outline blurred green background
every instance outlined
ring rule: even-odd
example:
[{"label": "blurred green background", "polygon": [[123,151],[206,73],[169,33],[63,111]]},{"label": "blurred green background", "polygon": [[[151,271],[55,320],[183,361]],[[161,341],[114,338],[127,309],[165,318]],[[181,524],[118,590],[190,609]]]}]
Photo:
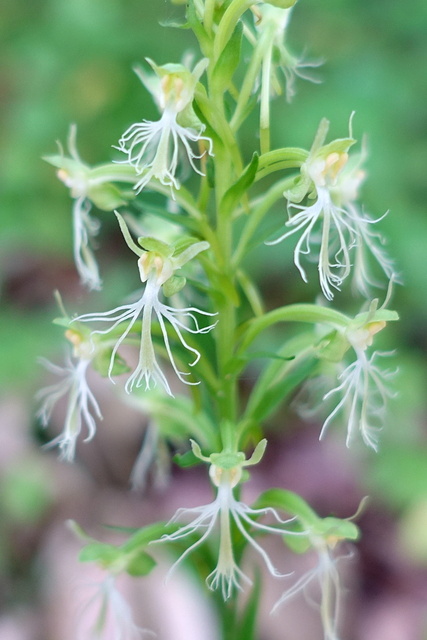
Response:
[{"label": "blurred green background", "polygon": [[[65,142],[70,122],[78,125],[78,148],[83,159],[92,164],[112,158],[111,147],[129,125],[141,117],[156,118],[156,109],[130,68],[148,56],[161,64],[178,61],[194,44],[189,31],[162,28],[158,21],[174,20],[183,10],[164,0],[3,0],[0,10],[1,65],[0,70],[1,225],[0,246],[1,315],[0,320],[0,383],[4,396],[20,393],[29,407],[40,372],[35,358],[59,352],[60,335],[50,322],[55,313],[51,291],[59,288],[66,299],[84,303],[87,296],[79,287],[73,266],[70,227],[71,199],[42,155],[56,152],[56,139]],[[279,100],[272,105],[274,144],[309,146],[322,116],[331,119],[331,137],[341,137],[347,133],[350,112],[355,111],[354,132],[358,140],[366,132],[369,147],[368,176],[361,195],[367,212],[376,217],[390,210],[381,226],[406,286],[396,288],[392,306],[402,315],[400,324],[392,328],[388,346],[399,346],[399,399],[395,401],[380,456],[369,456],[364,482],[399,518],[402,535],[418,563],[427,564],[425,528],[427,509],[426,401],[427,246],[427,100],[427,3],[423,0],[408,3],[379,0],[358,3],[353,0],[300,0],[295,9],[288,35],[296,54],[305,50],[310,58],[324,58],[325,64],[317,71],[323,82],[319,86],[297,80],[297,95],[290,106]],[[127,275],[118,268],[119,274],[110,273],[110,300],[118,300]],[[292,283],[292,299],[303,299],[307,292],[296,277]],[[19,502],[20,488],[11,482]],[[277,269],[271,261],[264,268]],[[30,494],[29,505],[38,502]],[[108,240],[108,223],[103,233]]]}]

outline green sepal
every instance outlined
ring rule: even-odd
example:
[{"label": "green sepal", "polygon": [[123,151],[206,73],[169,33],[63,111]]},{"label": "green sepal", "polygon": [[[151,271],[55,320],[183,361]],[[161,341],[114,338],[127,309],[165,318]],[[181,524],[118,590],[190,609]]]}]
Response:
[{"label": "green sepal", "polygon": [[185,128],[190,128],[202,132],[205,128],[203,123],[198,117],[191,103],[190,103],[177,115],[177,123],[181,126]]},{"label": "green sepal", "polygon": [[352,138],[340,138],[332,141],[326,145],[322,146],[317,155],[324,157],[326,157],[332,153],[337,152],[347,152],[351,146],[355,144],[356,140]]},{"label": "green sepal", "polygon": [[241,198],[247,191],[253,183],[255,179],[258,167],[259,157],[257,153],[255,152],[249,164],[243,173],[239,178],[226,192],[221,202],[220,209],[222,215],[231,213]]},{"label": "green sepal", "polygon": [[347,519],[342,519],[331,516],[321,519],[315,532],[317,533],[326,539],[336,538],[339,540],[343,539],[353,541],[357,541],[360,537],[360,531],[358,526],[353,522]]},{"label": "green sepal", "polygon": [[58,326],[64,327],[68,329],[69,327],[70,329],[70,324],[71,320],[63,317],[58,317],[53,320],[52,323]]},{"label": "green sepal", "polygon": [[84,172],[89,171],[89,167],[81,162],[78,161],[72,158],[65,157],[64,155],[57,155],[53,155],[43,156],[42,159],[48,163],[60,169],[63,169],[71,174],[77,172],[83,173]]},{"label": "green sepal", "polygon": [[282,489],[270,489],[261,494],[255,503],[254,508],[270,508],[279,509],[296,518],[297,522],[292,524],[292,531],[307,532],[307,536],[284,535],[284,540],[289,547],[297,553],[302,553],[314,545],[309,538],[318,537],[333,545],[340,540],[347,540],[354,541],[358,539],[360,534],[359,529],[354,523],[347,519],[341,519],[331,516],[324,518],[319,517],[307,502],[296,493]]},{"label": "green sepal", "polygon": [[170,245],[153,237],[147,237],[143,236],[138,238],[138,242],[141,247],[145,250],[149,252],[153,252],[159,255],[163,258],[167,258],[171,257],[175,249]]},{"label": "green sepal", "polygon": [[379,309],[373,313],[369,311],[363,312],[357,315],[352,323],[356,325],[361,325],[378,322],[385,322],[398,321],[399,317],[398,312],[386,309]]},{"label": "green sepal", "polygon": [[173,257],[176,258],[192,245],[198,243],[199,239],[189,236],[183,236],[174,243],[173,248]]},{"label": "green sepal", "polygon": [[186,278],[181,276],[177,276],[173,275],[164,283],[162,289],[163,293],[167,298],[177,293],[185,286],[186,282]]},{"label": "green sepal", "polygon": [[238,22],[231,37],[222,52],[213,70],[212,80],[216,87],[221,87],[222,92],[226,90],[230,84],[233,76],[239,64],[241,56],[241,50],[243,27],[242,23]]},{"label": "green sepal", "polygon": [[233,469],[242,465],[245,461],[245,454],[242,452],[233,453],[225,451],[219,453],[214,453],[209,456],[211,463],[218,467],[222,469]]},{"label": "green sepal", "polygon": [[81,562],[95,562],[102,565],[104,567],[108,567],[118,560],[121,554],[120,549],[114,545],[97,542],[93,542],[84,547],[80,552],[78,557]]},{"label": "green sepal", "polygon": [[179,467],[184,468],[188,468],[196,466],[201,464],[201,460],[196,456],[192,450],[189,450],[183,454],[176,454],[173,456],[173,460]]},{"label": "green sepal", "polygon": [[317,355],[320,359],[336,363],[341,362],[345,354],[351,346],[347,338],[341,332],[334,330],[321,339],[317,346]]},{"label": "green sepal", "polygon": [[112,211],[117,208],[126,204],[127,202],[119,188],[109,182],[104,184],[101,184],[90,187],[87,194],[89,198],[97,208],[106,211]]},{"label": "green sepal", "polygon": [[289,188],[285,190],[283,194],[286,199],[294,203],[300,203],[304,199],[308,192],[310,188],[311,184],[311,180],[305,176],[300,175],[295,177],[293,185]]},{"label": "green sepal", "polygon": [[116,376],[129,372],[130,368],[122,357],[117,352],[115,355],[113,366],[110,371],[110,366],[113,347],[110,348],[103,348],[98,351],[92,361],[92,368],[103,377]]}]

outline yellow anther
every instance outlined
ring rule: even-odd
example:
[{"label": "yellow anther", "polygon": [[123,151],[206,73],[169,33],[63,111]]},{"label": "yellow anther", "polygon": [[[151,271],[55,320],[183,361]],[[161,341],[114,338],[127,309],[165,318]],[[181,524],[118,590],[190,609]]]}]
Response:
[{"label": "yellow anther", "polygon": [[335,180],[338,174],[348,161],[348,154],[345,152],[333,152],[326,157],[325,162],[325,166],[323,171],[323,175],[329,177],[333,180]]}]

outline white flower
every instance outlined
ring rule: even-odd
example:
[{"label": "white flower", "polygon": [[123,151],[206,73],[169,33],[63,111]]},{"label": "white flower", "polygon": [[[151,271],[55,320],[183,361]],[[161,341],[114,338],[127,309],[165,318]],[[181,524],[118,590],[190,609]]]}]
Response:
[{"label": "white flower", "polygon": [[[371,219],[360,212],[355,204],[358,189],[365,175],[356,166],[345,171],[349,155],[343,149],[350,147],[353,142],[351,138],[336,141],[324,147],[320,146],[326,135],[328,125],[327,121],[322,121],[314,144],[307,160],[301,168],[301,179],[295,189],[284,194],[288,199],[288,220],[285,226],[292,228],[275,240],[267,244],[276,244],[295,234],[300,235],[294,250],[294,261],[304,281],[307,282],[307,275],[301,263],[302,256],[312,256],[318,263],[319,281],[323,293],[328,300],[333,300],[335,290],[340,290],[342,283],[350,275],[353,265],[352,253],[355,252],[355,285],[359,291],[366,294],[370,285],[376,284],[369,274],[366,255],[366,249],[371,253],[389,279],[393,276],[393,264],[382,248],[383,241],[380,235],[371,229],[372,225],[380,221],[382,217],[376,220]],[[306,195],[312,203],[307,205],[298,204]]]},{"label": "white flower", "polygon": [[75,263],[82,282],[86,286],[90,289],[95,290],[101,289],[101,281],[98,266],[91,248],[91,240],[99,231],[100,225],[99,221],[89,215],[91,204],[87,197],[90,186],[87,178],[88,166],[83,163],[77,151],[76,142],[76,125],[71,125],[68,141],[68,149],[72,160],[58,170],[58,178],[69,188],[73,201],[73,247]]},{"label": "white flower", "polygon": [[36,397],[43,402],[37,414],[41,420],[44,427],[48,425],[53,408],[58,400],[68,394],[68,405],[63,432],[48,445],[50,446],[59,446],[61,453],[61,458],[70,462],[74,460],[76,443],[84,424],[87,428],[88,434],[85,441],[91,440],[94,436],[96,431],[96,418],[102,419],[102,415],[97,401],[89,387],[87,380],[87,371],[91,358],[69,358],[65,367],[58,366],[45,359],[40,359],[41,363],[50,371],[62,377],[62,381],[40,390]]},{"label": "white flower", "polygon": [[384,329],[387,323],[398,320],[398,313],[384,308],[389,296],[379,310],[377,298],[370,303],[369,309],[348,320],[348,325],[334,325],[332,333],[329,326],[317,343],[318,349],[317,355],[322,366],[320,375],[305,381],[295,405],[297,410],[303,418],[311,420],[316,418],[320,410],[330,411],[323,423],[319,439],[322,439],[331,423],[343,424],[347,430],[346,444],[349,447],[359,433],[366,445],[377,451],[379,435],[385,423],[388,400],[396,396],[391,382],[398,369],[386,369],[381,363],[381,359],[392,356],[394,352],[377,351],[372,350],[375,335]]},{"label": "white flower", "polygon": [[319,607],[324,633],[324,640],[339,640],[337,628],[339,620],[340,604],[340,598],[342,591],[337,564],[339,560],[349,556],[334,557],[332,546],[321,536],[310,535],[310,541],[317,555],[317,564],[298,579],[296,583],[286,590],[273,608],[272,613],[296,595],[304,593],[308,601],[313,602],[313,596],[307,592],[311,586],[320,590],[320,602]]},{"label": "white flower", "polygon": [[99,221],[90,215],[92,201],[99,209],[111,211],[125,203],[122,195],[116,187],[110,182],[111,178],[120,180],[122,177],[102,173],[94,174],[91,168],[81,160],[76,147],[76,125],[71,125],[68,139],[68,150],[71,157],[65,157],[61,147],[59,156],[46,156],[45,160],[58,168],[57,176],[70,190],[70,194],[73,199],[73,250],[75,263],[83,285],[93,290],[101,289],[101,281],[98,266],[91,246],[93,238],[98,234],[100,227]]},{"label": "white flower", "polygon": [[373,219],[360,211],[356,203],[360,187],[366,176],[365,172],[359,168],[359,164],[363,161],[365,154],[362,150],[359,161],[351,167],[347,165],[339,174],[337,182],[333,195],[336,200],[347,213],[355,232],[355,255],[353,263],[353,287],[368,299],[370,295],[370,288],[382,286],[371,274],[369,266],[369,254],[374,258],[388,280],[398,281],[393,260],[388,255],[384,249],[385,239],[372,227],[385,217],[387,213],[377,219]]},{"label": "white flower", "polygon": [[110,575],[100,583],[90,585],[95,588],[95,592],[85,605],[81,614],[81,620],[84,622],[93,611],[95,620],[89,631],[90,636],[87,635],[88,629],[80,621],[81,631],[78,635],[79,639],[84,640],[88,640],[88,637],[95,639],[110,640],[139,640],[143,634],[149,634],[155,636],[154,632],[138,627],[134,622],[131,609],[129,605],[116,587],[115,582],[115,577]]},{"label": "white flower", "polygon": [[[241,479],[242,467],[253,463],[254,454],[251,459],[232,468],[223,468],[215,464],[210,465],[210,477],[217,490],[216,498],[209,504],[193,508],[180,508],[169,523],[173,523],[187,516],[194,519],[188,524],[182,526],[173,533],[162,537],[160,541],[175,542],[200,533],[200,538],[189,546],[171,568],[170,572],[194,550],[206,541],[218,525],[220,534],[218,560],[217,565],[205,580],[211,590],[219,590],[225,600],[230,598],[234,589],[243,590],[242,583],[251,584],[251,580],[237,565],[234,555],[231,530],[233,523],[247,542],[262,558],[268,570],[275,577],[283,577],[274,566],[267,553],[255,539],[253,533],[270,533],[280,535],[301,535],[282,527],[293,520],[282,520],[273,508],[254,509],[234,497],[233,490]],[[258,520],[263,516],[271,516],[277,525],[264,524]],[[193,451],[197,456],[201,457],[197,452],[193,442]],[[265,447],[264,440],[260,445],[263,451]],[[210,459],[203,457],[205,461]],[[223,454],[213,454],[219,456]]]},{"label": "white flower", "polygon": [[388,385],[389,380],[397,373],[392,370],[383,370],[376,363],[379,358],[392,354],[387,352],[374,352],[369,358],[362,349],[355,349],[356,359],[338,374],[338,385],[326,393],[322,399],[325,401],[338,395],[339,400],[323,424],[320,436],[321,439],[331,422],[339,415],[343,415],[347,426],[347,432],[346,445],[350,446],[356,433],[359,431],[366,445],[378,451],[378,439],[385,419],[387,400],[395,395]]},{"label": "white flower", "polygon": [[[145,383],[145,388],[150,389],[153,384],[160,383],[169,395],[173,395],[168,382],[157,361],[151,334],[152,319],[154,315],[159,325],[168,357],[177,377],[186,384],[199,384],[185,379],[188,374],[179,370],[172,351],[165,320],[172,326],[181,345],[195,357],[189,366],[194,366],[200,359],[199,351],[187,343],[182,332],[186,331],[193,334],[203,334],[209,332],[217,323],[204,327],[200,327],[196,315],[209,316],[217,315],[192,307],[177,309],[161,302],[159,298],[162,286],[172,277],[175,271],[201,251],[206,250],[210,245],[206,242],[195,243],[176,257],[163,257],[153,251],[144,251],[136,246],[131,239],[123,219],[117,214],[121,227],[130,248],[139,255],[138,266],[141,279],[145,287],[140,299],[133,303],[122,305],[110,311],[99,313],[90,313],[77,317],[75,321],[109,323],[111,326],[104,330],[94,330],[91,335],[105,335],[115,331],[121,324],[126,325],[113,347],[108,374],[111,377],[117,352],[121,345],[131,333],[136,331],[136,323],[141,317],[140,340],[139,360],[136,368],[128,379],[125,388],[129,394],[134,386],[139,387]],[[186,325],[187,319],[193,323],[193,327]]]},{"label": "white flower", "polygon": [[277,72],[281,70],[285,77],[286,85],[286,98],[289,103],[295,95],[295,81],[297,77],[316,83],[321,81],[310,73],[309,69],[319,67],[323,61],[310,61],[292,54],[287,46],[286,31],[291,13],[291,8],[284,9],[267,5],[263,5],[254,9],[255,21],[255,26],[260,35],[258,42],[260,47],[265,49],[263,68],[263,76],[268,70],[268,77],[263,77],[263,81],[268,84],[268,94],[280,95],[282,92],[280,80]]},{"label": "white flower", "polygon": [[385,327],[388,320],[395,320],[399,317],[395,313],[382,308],[377,311],[378,300],[373,300],[367,313],[359,314],[350,324],[347,328],[338,332],[338,338],[351,347],[356,358],[347,366],[339,365],[341,370],[337,377],[338,385],[327,392],[323,397],[323,402],[338,396],[338,401],[324,423],[320,435],[321,439],[329,425],[339,415],[344,416],[347,426],[347,434],[346,443],[349,447],[357,432],[361,434],[364,444],[378,450],[378,439],[385,419],[387,400],[396,395],[389,387],[389,380],[396,374],[396,370],[382,369],[377,363],[380,358],[390,356],[393,352],[386,352],[374,351],[369,357],[367,351],[373,344],[374,336]]},{"label": "white flower", "polygon": [[[134,187],[139,194],[154,177],[164,185],[179,189],[180,185],[176,175],[180,153],[182,152],[189,162],[192,169],[200,175],[204,175],[194,162],[204,156],[205,150],[199,155],[192,150],[191,144],[203,141],[207,144],[208,153],[212,156],[212,140],[201,135],[205,127],[196,117],[191,106],[196,85],[206,66],[206,61],[202,60],[191,73],[180,65],[166,65],[160,68],[148,60],[158,77],[154,79],[146,76],[142,70],[135,69],[141,80],[154,96],[162,114],[160,120],[155,122],[144,120],[129,127],[122,136],[116,148],[128,156],[124,162],[131,165],[141,177]],[[180,118],[184,119],[186,127],[178,122]],[[185,121],[185,115],[190,125]]]}]

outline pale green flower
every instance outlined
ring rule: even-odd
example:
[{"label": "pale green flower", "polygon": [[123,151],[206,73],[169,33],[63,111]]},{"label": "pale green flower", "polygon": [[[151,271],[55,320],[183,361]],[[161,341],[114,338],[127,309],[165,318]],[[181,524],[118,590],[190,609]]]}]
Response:
[{"label": "pale green flower", "polygon": [[68,395],[68,401],[64,427],[62,433],[49,443],[49,446],[59,446],[61,453],[61,458],[70,462],[74,461],[76,443],[83,427],[86,427],[88,434],[84,441],[89,441],[94,437],[96,430],[96,419],[102,420],[100,407],[87,381],[87,373],[93,357],[91,346],[83,342],[78,332],[67,330],[66,336],[74,346],[73,358],[69,356],[64,367],[56,365],[43,358],[39,360],[50,372],[62,377],[62,381],[40,390],[36,395],[37,400],[42,402],[37,414],[45,428],[49,422],[53,408],[60,399]]},{"label": "pale green flower", "polygon": [[[137,262],[141,281],[145,286],[141,297],[135,302],[119,306],[110,311],[98,313],[87,313],[75,319],[80,322],[109,323],[109,327],[105,330],[97,329],[90,334],[104,336],[116,330],[119,326],[125,325],[112,350],[108,374],[111,378],[118,350],[130,334],[135,331],[135,324],[141,318],[139,359],[136,367],[128,379],[125,388],[129,394],[134,387],[145,385],[146,390],[159,383],[169,395],[173,395],[166,377],[158,364],[152,339],[151,329],[153,317],[158,321],[167,354],[173,369],[180,381],[192,385],[199,382],[190,382],[185,378],[188,374],[179,370],[173,355],[165,320],[171,325],[181,345],[195,357],[189,366],[194,366],[200,359],[199,351],[187,343],[183,335],[183,330],[196,335],[209,332],[217,323],[200,328],[196,313],[202,316],[212,316],[217,315],[194,307],[189,307],[177,309],[160,301],[162,288],[169,285],[173,286],[174,273],[200,252],[209,248],[208,242],[197,242],[173,256],[174,249],[155,239],[146,239],[146,246],[156,246],[155,250],[144,250],[133,242],[123,219],[116,213],[128,245],[139,257]],[[178,287],[185,283],[185,279],[181,278]]]},{"label": "pale green flower", "polygon": [[[196,85],[206,66],[207,61],[203,60],[196,65],[192,73],[182,65],[167,65],[160,67],[148,60],[155,72],[155,76],[148,75],[140,68],[134,69],[141,80],[152,94],[162,114],[160,120],[154,122],[145,120],[131,125],[122,136],[116,148],[128,156],[124,162],[134,167],[137,174],[141,176],[134,188],[138,193],[144,189],[153,178],[174,189],[179,189],[180,184],[176,176],[180,154],[186,157],[192,169],[200,175],[204,175],[194,162],[202,158],[206,152],[212,155],[212,140],[202,135],[205,126],[197,119],[191,106]],[[195,143],[201,143],[205,146],[199,154],[194,152],[191,145]]]},{"label": "pale green flower", "polygon": [[308,537],[312,548],[317,557],[314,567],[301,576],[298,580],[285,591],[273,608],[272,613],[276,612],[278,608],[285,604],[295,596],[303,594],[309,603],[315,603],[319,609],[324,633],[323,640],[339,640],[338,628],[340,611],[340,602],[342,594],[342,587],[337,564],[340,560],[352,558],[350,554],[340,556],[334,551],[338,540],[332,536],[328,539],[314,533],[309,533]]},{"label": "pale green flower", "polygon": [[297,56],[292,54],[288,46],[286,32],[291,14],[291,9],[266,4],[254,8],[255,24],[256,30],[259,34],[259,43],[265,33],[264,55],[262,84],[264,85],[262,89],[266,96],[282,94],[280,72],[284,74],[285,84],[285,93],[287,101],[291,101],[295,94],[295,82],[297,77],[315,83],[320,83],[319,79],[311,73],[310,69],[319,67],[323,61],[315,61],[305,60],[303,56]]},{"label": "pale green flower", "polygon": [[[393,263],[383,250],[383,239],[371,227],[382,219],[373,220],[361,212],[355,203],[359,187],[364,177],[357,164],[352,166],[348,165],[348,150],[354,142],[351,136],[351,130],[348,138],[336,140],[323,146],[329,124],[327,120],[322,120],[308,158],[301,168],[301,177],[295,181],[295,186],[284,194],[288,201],[288,220],[285,225],[291,229],[267,244],[276,244],[294,235],[300,235],[294,250],[294,261],[304,281],[309,280],[301,261],[305,255],[317,261],[320,285],[324,295],[329,301],[334,298],[334,290],[340,290],[343,282],[350,275],[354,264],[355,278],[355,287],[365,295],[368,291],[370,286],[375,283],[369,272],[367,261],[367,252],[373,256],[389,280],[393,277],[395,281]],[[298,204],[307,196],[309,204],[305,205]]]},{"label": "pale green flower", "polygon": [[89,214],[93,203],[100,209],[110,211],[124,204],[125,201],[120,191],[110,182],[112,176],[106,175],[95,175],[90,166],[83,162],[78,153],[76,143],[76,125],[71,125],[68,139],[68,149],[70,157],[65,157],[60,146],[60,155],[49,156],[45,157],[46,161],[58,168],[57,176],[70,190],[70,194],[73,199],[73,250],[75,263],[83,285],[93,290],[100,290],[102,284],[96,259],[92,249],[93,239],[98,233],[100,228],[100,221]]},{"label": "pale green flower", "polygon": [[[246,461],[243,453],[229,454],[225,452],[207,457],[201,455],[200,448],[192,441],[193,451],[196,456],[211,464],[209,474],[217,493],[212,503],[193,508],[179,508],[170,522],[174,523],[188,516],[193,519],[189,524],[183,525],[172,534],[163,536],[161,540],[171,542],[183,540],[188,537],[193,538],[195,534],[201,536],[187,548],[171,568],[170,572],[219,528],[219,544],[218,561],[214,570],[207,576],[206,583],[211,590],[219,590],[225,600],[230,598],[234,589],[242,590],[244,583],[248,585],[252,584],[251,580],[236,563],[232,540],[231,527],[235,526],[246,541],[262,558],[270,574],[275,577],[282,577],[288,574],[281,574],[275,567],[268,554],[255,538],[256,533],[269,533],[277,535],[302,535],[301,533],[288,530],[284,527],[294,519],[282,520],[274,508],[252,508],[234,497],[234,490],[241,481],[243,468],[257,463],[262,456],[267,442],[264,440],[259,443],[252,457]],[[264,516],[270,517],[274,524],[265,524],[259,520]]]},{"label": "pale green flower", "polygon": [[[137,626],[134,621],[131,608],[116,586],[116,576],[109,575],[102,581],[88,586],[93,592],[88,601],[84,605],[80,614],[80,622],[78,626],[78,640],[139,640],[143,636],[156,637],[152,631]],[[91,623],[89,616],[93,617],[95,622]]]}]

